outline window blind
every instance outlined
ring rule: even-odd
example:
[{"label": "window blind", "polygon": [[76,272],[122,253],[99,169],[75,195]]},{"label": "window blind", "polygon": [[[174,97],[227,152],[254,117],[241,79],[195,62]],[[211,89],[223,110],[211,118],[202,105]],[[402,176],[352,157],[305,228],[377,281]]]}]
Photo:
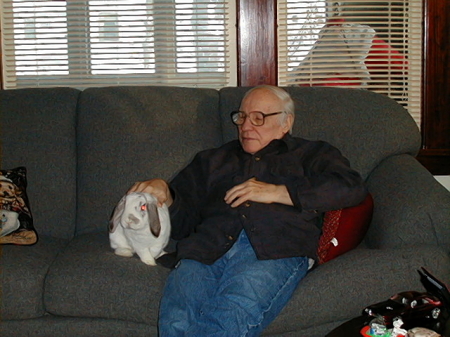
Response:
[{"label": "window blind", "polygon": [[279,84],[287,86],[293,85],[306,86],[339,86],[365,89],[388,95],[406,108],[420,127],[421,101],[422,46],[422,0],[384,1],[379,0],[361,1],[279,0],[278,5],[278,62]]},{"label": "window blind", "polygon": [[171,85],[218,88],[236,84],[234,46],[233,10],[229,5],[229,0],[127,0],[57,1],[3,0],[2,14],[3,80],[5,88],[66,86],[79,88],[110,85]]}]

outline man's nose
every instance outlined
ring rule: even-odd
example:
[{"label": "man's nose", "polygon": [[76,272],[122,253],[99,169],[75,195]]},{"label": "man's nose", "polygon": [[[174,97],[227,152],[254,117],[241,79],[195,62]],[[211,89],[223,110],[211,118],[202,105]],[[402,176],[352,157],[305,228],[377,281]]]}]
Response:
[{"label": "man's nose", "polygon": [[244,121],[245,122],[241,125],[241,129],[245,131],[245,130],[249,130],[249,129],[253,128],[253,125],[250,120],[249,116],[247,116]]}]

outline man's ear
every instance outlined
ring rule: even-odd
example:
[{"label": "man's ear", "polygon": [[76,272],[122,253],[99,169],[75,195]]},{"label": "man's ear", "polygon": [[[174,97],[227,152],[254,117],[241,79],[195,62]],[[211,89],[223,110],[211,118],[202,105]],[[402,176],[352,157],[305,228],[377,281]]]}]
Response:
[{"label": "man's ear", "polygon": [[286,114],[285,122],[284,123],[283,128],[283,132],[288,133],[289,133],[293,125],[294,121],[294,116],[291,114]]}]

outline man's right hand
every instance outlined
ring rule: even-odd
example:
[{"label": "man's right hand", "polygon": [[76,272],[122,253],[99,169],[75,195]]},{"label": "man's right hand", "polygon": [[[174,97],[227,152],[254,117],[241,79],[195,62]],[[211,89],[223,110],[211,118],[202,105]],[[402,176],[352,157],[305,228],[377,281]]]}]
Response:
[{"label": "man's right hand", "polygon": [[165,202],[168,207],[173,203],[173,198],[170,192],[169,185],[165,180],[161,179],[152,179],[150,180],[141,182],[137,182],[128,190],[127,194],[134,192],[148,193],[153,195],[157,198],[160,208]]}]

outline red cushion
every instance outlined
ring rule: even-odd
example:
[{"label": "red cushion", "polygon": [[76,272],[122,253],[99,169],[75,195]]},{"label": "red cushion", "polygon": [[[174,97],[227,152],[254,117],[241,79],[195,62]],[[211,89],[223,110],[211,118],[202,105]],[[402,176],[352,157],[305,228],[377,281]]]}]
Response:
[{"label": "red cushion", "polygon": [[[375,37],[372,42],[372,46],[367,57],[366,56],[365,63],[370,73],[371,71],[382,69],[393,72],[394,71],[406,72],[408,67],[408,62],[404,56],[396,49],[383,40],[377,37]],[[373,75],[375,75],[379,72],[375,71]]]},{"label": "red cushion", "polygon": [[318,255],[320,264],[324,263],[354,248],[360,244],[366,233],[372,219],[373,209],[373,198],[369,193],[364,201],[360,204],[356,206],[327,212],[325,213],[324,218],[321,237],[319,241]]}]

